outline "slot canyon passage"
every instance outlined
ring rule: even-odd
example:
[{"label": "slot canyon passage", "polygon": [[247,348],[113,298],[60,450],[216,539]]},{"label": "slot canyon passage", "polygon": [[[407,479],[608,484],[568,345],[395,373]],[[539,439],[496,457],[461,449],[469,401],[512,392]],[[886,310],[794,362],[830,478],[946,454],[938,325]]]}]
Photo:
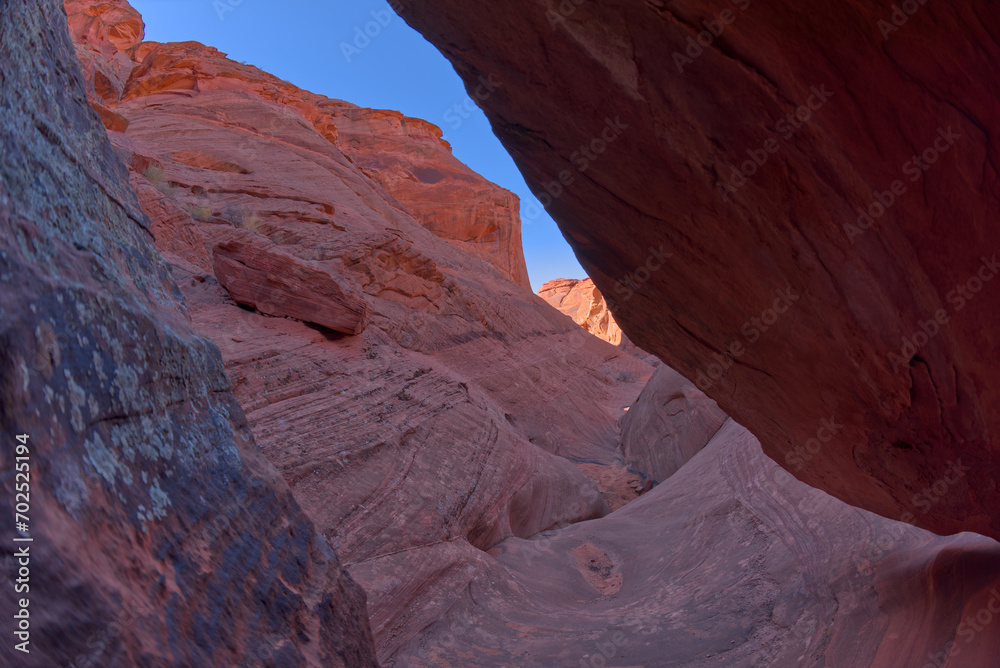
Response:
[{"label": "slot canyon passage", "polygon": [[[990,2],[815,2],[579,0],[472,3],[449,0],[395,0],[393,8],[443,53],[471,89],[485,75],[500,83],[480,105],[530,185],[557,221],[591,279],[552,281],[533,295],[522,251],[518,198],[460,163],[432,123],[313,94],[196,42],[150,43],[139,13],[123,0],[4,0],[0,17],[0,436],[4,644],[0,664],[15,666],[490,666],[769,666],[995,668],[1000,665],[1000,495],[997,484],[999,252],[997,152],[1000,11]],[[30,470],[30,503],[19,499],[21,462]]]}]

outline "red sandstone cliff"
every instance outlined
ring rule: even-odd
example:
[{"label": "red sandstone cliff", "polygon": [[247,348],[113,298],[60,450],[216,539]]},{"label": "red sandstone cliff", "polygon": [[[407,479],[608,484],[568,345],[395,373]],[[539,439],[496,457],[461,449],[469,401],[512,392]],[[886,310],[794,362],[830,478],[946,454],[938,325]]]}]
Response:
[{"label": "red sandstone cliff", "polygon": [[608,308],[603,296],[595,287],[591,279],[556,279],[545,283],[537,294],[558,310],[571,318],[588,332],[616,346],[623,346],[623,340],[627,340]]},{"label": "red sandstone cliff", "polygon": [[[516,199],[456,162],[430,123],[312,95],[201,44],[142,43],[128,49],[136,62],[117,99],[103,99],[107,111],[123,121],[107,126],[112,142],[132,171],[132,181],[164,257],[170,262],[196,329],[220,346],[227,372],[266,458],[278,468],[353,577],[365,587],[378,654],[386,658],[449,607],[490,560],[485,552],[509,537],[525,537],[609,512],[597,486],[568,460],[608,465],[619,461],[617,422],[653,369],[582,331],[529,292],[521,258]],[[88,8],[112,30],[119,11],[101,12]],[[100,49],[87,58],[110,58]]]}]

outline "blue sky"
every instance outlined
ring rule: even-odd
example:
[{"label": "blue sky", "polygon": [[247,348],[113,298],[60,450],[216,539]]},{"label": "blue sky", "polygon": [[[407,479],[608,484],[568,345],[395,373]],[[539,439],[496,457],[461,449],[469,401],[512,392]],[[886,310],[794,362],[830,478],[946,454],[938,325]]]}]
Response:
[{"label": "blue sky", "polygon": [[131,0],[131,4],[144,15],[147,40],[162,41],[195,40],[218,48],[236,60],[245,61],[305,89],[367,107],[393,109],[440,125],[458,158],[489,179],[521,196],[524,251],[533,289],[554,278],[581,278],[586,276],[557,227],[529,191],[515,165],[493,133],[483,113],[470,102],[461,81],[445,58],[391,10],[384,0],[289,0],[279,3],[268,0]]}]

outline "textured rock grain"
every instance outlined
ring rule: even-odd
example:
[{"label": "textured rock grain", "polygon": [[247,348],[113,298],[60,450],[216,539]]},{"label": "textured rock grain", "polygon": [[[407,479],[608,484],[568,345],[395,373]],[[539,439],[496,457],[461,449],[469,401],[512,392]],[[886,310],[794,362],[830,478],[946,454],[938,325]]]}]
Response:
[{"label": "textured rock grain", "polygon": [[[216,665],[375,666],[375,657],[363,592],[347,575],[275,469],[261,456],[225,373],[217,347],[193,332],[168,269],[153,246],[149,223],[88,99],[59,4],[46,0],[6,3],[0,18],[0,62],[4,63],[0,124],[0,432],[0,465],[6,473],[0,512],[14,518],[14,437],[27,433],[30,452],[30,590],[17,593],[5,584],[0,599],[8,621],[18,596],[30,599],[30,653],[22,655],[5,646],[4,656],[24,666],[95,665],[116,667]],[[5,580],[13,580],[22,564],[7,552],[3,563]]]},{"label": "textured rock grain", "polygon": [[[484,75],[502,84],[481,105],[535,193],[563,189],[548,208],[631,340],[706,389],[722,408],[759,437],[766,453],[807,483],[888,518],[912,517],[920,526],[945,535],[968,530],[1000,538],[999,442],[1000,304],[998,164],[1000,112],[995,92],[1000,56],[1000,15],[988,0],[951,4],[919,4],[913,16],[882,2],[664,2],[536,3],[402,0],[395,8],[448,57],[470,88]],[[971,470],[929,509],[914,500],[959,458]],[[820,428],[830,419],[844,426],[834,438]],[[827,441],[820,449],[811,444],[820,433]],[[705,25],[722,26],[716,38]]]},{"label": "textured rock grain", "polygon": [[[304,509],[369,594],[369,610],[379,656],[385,658],[435,620],[460,596],[465,583],[489,561],[484,551],[511,536],[524,537],[610,512],[595,483],[568,460],[608,464],[619,461],[617,421],[653,371],[648,365],[587,334],[530,293],[511,263],[521,252],[496,231],[518,229],[516,201],[454,160],[431,124],[314,95],[255,69],[229,60],[213,48],[190,42],[175,44],[141,43],[134,52],[139,59],[112,111],[128,121],[126,131],[109,133],[121,159],[132,168],[132,184],[184,295],[195,328],[220,346],[230,380],[266,458],[278,467]],[[236,240],[333,277],[345,293],[364,300],[370,308],[365,330],[351,337],[310,325],[320,321],[305,312],[292,314],[276,300],[263,311],[294,315],[295,319],[268,317],[239,307],[222,284],[232,285],[228,269],[215,266],[214,253]],[[450,234],[448,228],[475,222],[496,228],[488,234]],[[393,181],[403,171],[425,176],[419,185]],[[430,178],[432,167],[441,170],[441,180]],[[309,281],[294,281],[300,295]]]}]

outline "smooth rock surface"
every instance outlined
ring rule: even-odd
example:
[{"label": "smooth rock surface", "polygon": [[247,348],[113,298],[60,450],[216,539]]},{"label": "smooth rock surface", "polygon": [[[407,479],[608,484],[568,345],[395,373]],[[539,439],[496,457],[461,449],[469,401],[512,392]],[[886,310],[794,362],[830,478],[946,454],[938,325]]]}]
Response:
[{"label": "smooth rock surface", "polygon": [[386,668],[409,666],[476,667],[513,666],[733,667],[860,666],[920,668],[932,666],[991,668],[1000,654],[999,614],[988,611],[1000,607],[1000,545],[974,533],[945,538],[853,508],[799,482],[765,456],[753,436],[730,419],[704,448],[675,474],[636,501],[606,517],[547,533],[533,540],[509,539],[492,551],[497,559],[470,581],[464,594],[438,621],[384,662]]},{"label": "smooth rock surface", "polygon": [[676,371],[662,364],[653,374],[635,403],[621,420],[622,436],[621,447],[626,465],[632,470],[641,473],[644,479],[656,484],[671,476],[707,444],[727,419],[727,415],[714,402]]},{"label": "smooth rock surface", "polygon": [[[448,57],[471,90],[482,75],[501,83],[481,105],[535,193],[539,193],[630,339],[700,385],[721,407],[760,438],[765,452],[804,481],[857,506],[943,534],[972,531],[1000,538],[1000,412],[1000,327],[998,170],[1000,112],[994,86],[1000,75],[1000,15],[988,0],[952,4],[911,3],[912,15],[886,3],[701,1],[497,2],[474,6],[459,0],[401,1],[393,7]],[[959,459],[971,470],[929,508],[918,500]],[[844,425],[833,436],[823,421]]]}]

